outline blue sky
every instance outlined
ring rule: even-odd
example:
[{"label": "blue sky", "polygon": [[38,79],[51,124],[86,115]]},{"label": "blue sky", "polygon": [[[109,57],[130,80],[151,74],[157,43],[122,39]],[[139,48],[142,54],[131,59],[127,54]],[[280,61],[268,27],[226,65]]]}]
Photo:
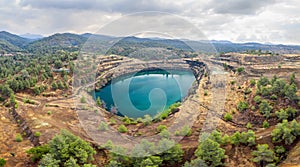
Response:
[{"label": "blue sky", "polygon": [[[300,44],[300,1],[296,0],[288,0],[284,1],[276,0],[179,0],[177,1],[171,0],[76,0],[0,0],[0,30],[3,30],[18,34],[32,33],[35,34],[41,34],[45,36],[60,32],[82,33],[89,32],[93,33],[98,31],[103,26],[126,15],[137,12],[150,11],[157,11],[171,13],[179,16],[185,19],[200,29],[208,39],[224,40],[228,40],[236,42],[247,42],[251,41],[258,42],[265,42],[289,44]],[[167,21],[163,18],[157,18],[162,22]]]}]

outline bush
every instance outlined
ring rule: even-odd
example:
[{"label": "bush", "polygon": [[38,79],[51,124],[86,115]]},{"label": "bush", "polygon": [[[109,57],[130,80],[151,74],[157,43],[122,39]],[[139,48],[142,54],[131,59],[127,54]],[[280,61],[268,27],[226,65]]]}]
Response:
[{"label": "bush", "polygon": [[164,125],[159,125],[156,130],[157,132],[161,132],[166,129],[168,128]]},{"label": "bush", "polygon": [[263,128],[269,128],[270,125],[269,124],[267,120],[264,120],[264,121],[262,125]]},{"label": "bush", "polygon": [[126,126],[122,124],[122,125],[119,126],[118,131],[118,132],[122,133],[126,133],[128,130]]},{"label": "bush", "polygon": [[89,143],[76,136],[69,132],[65,130],[62,130],[60,134],[55,136],[48,144],[50,148],[50,149],[49,153],[45,154],[40,162],[41,167],[42,166],[83,166],[87,165],[92,166],[89,164],[85,164],[92,161],[93,157],[96,152],[90,145]]},{"label": "bush", "polygon": [[225,121],[232,121],[232,115],[230,113],[226,113],[224,116]]},{"label": "bush", "polygon": [[110,125],[115,125],[116,124],[116,120],[112,118],[110,118],[109,123],[110,121]]},{"label": "bush", "polygon": [[231,83],[229,84],[233,85],[237,82],[233,80],[229,82]]},{"label": "bush", "polygon": [[51,111],[47,111],[47,114],[50,115],[53,113]]},{"label": "bush", "polygon": [[87,102],[85,97],[83,95],[80,99],[81,104],[82,103],[86,103]]},{"label": "bush", "polygon": [[204,90],[204,96],[207,96],[208,95],[208,91],[206,90]]},{"label": "bush", "polygon": [[195,153],[196,157],[200,158],[201,159],[207,164],[210,166],[218,166],[223,165],[223,163],[222,161],[225,157],[225,150],[220,147],[220,144],[208,138],[202,142],[200,144],[197,149]]},{"label": "bush", "polygon": [[43,158],[43,154],[44,155],[50,152],[50,148],[48,144],[45,144],[45,145],[34,147],[26,151],[27,154],[31,156],[31,160],[34,162],[36,162]]},{"label": "bush", "polygon": [[246,125],[247,130],[248,129],[251,129],[252,127],[252,125],[249,121]]},{"label": "bush", "polygon": [[18,133],[16,136],[15,140],[17,141],[15,142],[22,142],[23,140],[22,136],[20,136],[22,135]]},{"label": "bush", "polygon": [[253,91],[249,88],[246,88],[244,92],[245,95],[246,93],[246,95],[251,93]]},{"label": "bush", "polygon": [[6,165],[6,160],[2,158],[0,158],[0,167],[4,167],[5,163]]},{"label": "bush", "polygon": [[239,74],[243,72],[245,70],[244,67],[239,67],[237,70],[237,71]]},{"label": "bush", "polygon": [[107,131],[109,129],[107,123],[103,121],[101,121],[99,126],[98,130],[103,131]]},{"label": "bush", "polygon": [[270,97],[271,100],[277,100],[278,97],[276,96],[278,95],[272,94]]},{"label": "bush", "polygon": [[175,135],[178,136],[191,136],[192,132],[191,128],[189,126],[185,125],[185,127],[184,125],[180,131],[176,130],[178,131],[175,131]]},{"label": "bush", "polygon": [[159,134],[161,138],[170,138],[170,134],[171,135],[169,131],[167,129],[163,129]]},{"label": "bush", "polygon": [[294,120],[293,121],[289,123],[287,120],[283,120],[282,123],[277,124],[275,128],[272,132],[271,134],[272,136],[272,141],[275,142],[280,142],[284,141],[284,143],[288,145],[292,144],[295,140],[300,134],[300,123]]},{"label": "bush", "polygon": [[276,157],[273,150],[270,150],[268,145],[266,144],[260,144],[258,145],[257,146],[257,150],[252,152],[252,155],[255,157],[251,160],[253,160],[253,162],[260,163],[271,163],[275,161]]},{"label": "bush", "polygon": [[255,79],[251,79],[250,81],[250,85],[253,86],[255,86],[256,82]]},{"label": "bush", "polygon": [[249,107],[248,103],[244,101],[242,101],[238,103],[237,108],[240,112],[246,111]]},{"label": "bush", "polygon": [[150,125],[151,124],[153,119],[152,118],[150,115],[144,115],[143,124],[146,125]]},{"label": "bush", "polygon": [[267,118],[269,118],[272,110],[273,109],[272,106],[270,106],[269,102],[266,100],[262,100],[262,101],[259,106],[260,110],[261,115],[262,114]]},{"label": "bush", "polygon": [[35,132],[34,135],[36,137],[40,137],[41,136],[41,132]]}]

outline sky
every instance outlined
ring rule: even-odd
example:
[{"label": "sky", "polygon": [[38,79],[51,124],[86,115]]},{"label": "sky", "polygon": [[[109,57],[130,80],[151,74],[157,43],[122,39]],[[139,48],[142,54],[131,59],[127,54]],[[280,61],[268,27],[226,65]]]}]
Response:
[{"label": "sky", "polygon": [[[167,27],[178,34],[182,38],[196,38],[195,31],[191,30],[181,29],[186,28],[183,24],[196,27],[207,39],[214,40],[227,40],[235,42],[254,42],[284,44],[295,44],[300,45],[300,0],[191,0],[88,0],[0,0],[0,31],[6,31],[17,34],[22,34],[29,33],[47,36],[57,33],[70,32],[79,34],[88,32],[95,33],[102,29],[106,26],[112,28],[111,24],[118,22],[123,24],[114,24],[119,26],[118,31],[125,31],[130,30],[135,31],[133,24],[143,24],[149,27],[155,27],[155,31],[163,33]],[[147,12],[148,11],[164,12],[161,17],[156,15],[155,18],[150,18],[137,13]],[[146,29],[139,29],[138,35],[143,36],[141,31]],[[171,17],[165,17],[166,13],[170,13]],[[130,17],[130,19],[123,19]]]}]

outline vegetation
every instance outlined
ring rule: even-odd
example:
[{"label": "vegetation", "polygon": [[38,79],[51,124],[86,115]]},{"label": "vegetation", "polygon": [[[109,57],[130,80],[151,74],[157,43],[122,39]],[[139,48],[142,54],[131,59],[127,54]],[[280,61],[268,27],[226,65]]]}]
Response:
[{"label": "vegetation", "polygon": [[22,135],[18,133],[17,135],[16,133],[16,136],[15,141],[18,142],[22,142],[23,140]]},{"label": "vegetation", "polygon": [[253,162],[259,163],[263,166],[267,165],[268,164],[273,163],[276,159],[276,157],[273,150],[270,150],[268,145],[266,144],[261,144],[257,145],[257,150],[252,152],[253,157],[254,155]]},{"label": "vegetation", "polygon": [[0,167],[4,167],[6,163],[6,160],[2,158],[0,158]]},{"label": "vegetation", "polygon": [[125,125],[120,125],[118,129],[119,132],[122,133],[126,133],[128,130]]},{"label": "vegetation", "polygon": [[232,121],[232,115],[231,114],[227,112],[224,116],[225,121]]},{"label": "vegetation", "polygon": [[300,123],[299,123],[295,120],[291,121],[293,122],[288,122],[287,120],[283,120],[282,123],[277,124],[275,128],[272,132],[272,138],[273,142],[277,143],[282,141],[287,145],[288,145],[292,144],[295,140],[300,134]]},{"label": "vegetation", "polygon": [[29,150],[27,152],[31,157],[33,161],[39,161],[39,166],[67,166],[71,165],[72,166],[94,166],[89,163],[93,160],[93,156],[96,152],[88,143],[76,136],[65,130],[62,130],[60,134],[55,136],[52,140],[50,140],[48,144],[41,146],[36,147]]},{"label": "vegetation", "polygon": [[240,112],[244,112],[245,111],[249,108],[249,104],[247,102],[243,101],[242,101],[238,103],[237,108]]},{"label": "vegetation", "polygon": [[107,123],[103,121],[101,121],[98,129],[101,131],[107,131],[109,129]]},{"label": "vegetation", "polygon": [[220,149],[220,144],[215,141],[212,140],[208,138],[207,139],[200,143],[195,153],[196,157],[204,161],[207,165],[207,166],[211,166],[214,167],[219,166],[223,164],[221,160],[225,158],[225,150],[221,148]]}]

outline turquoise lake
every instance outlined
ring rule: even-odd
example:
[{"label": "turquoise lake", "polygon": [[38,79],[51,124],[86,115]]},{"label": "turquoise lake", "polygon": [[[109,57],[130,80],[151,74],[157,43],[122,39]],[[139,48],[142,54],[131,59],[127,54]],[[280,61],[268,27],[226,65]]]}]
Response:
[{"label": "turquoise lake", "polygon": [[168,71],[160,70],[153,71],[149,71],[139,72],[135,74],[123,76],[113,80],[113,81],[95,93],[95,98],[100,97],[101,100],[105,102],[108,112],[113,106],[117,108],[118,114],[122,116],[127,116],[131,118],[135,118],[142,117],[147,114],[151,116],[154,116],[165,109],[166,109],[172,104],[181,100],[188,95],[188,91],[191,87],[195,79],[194,75],[191,71],[169,70]]}]

